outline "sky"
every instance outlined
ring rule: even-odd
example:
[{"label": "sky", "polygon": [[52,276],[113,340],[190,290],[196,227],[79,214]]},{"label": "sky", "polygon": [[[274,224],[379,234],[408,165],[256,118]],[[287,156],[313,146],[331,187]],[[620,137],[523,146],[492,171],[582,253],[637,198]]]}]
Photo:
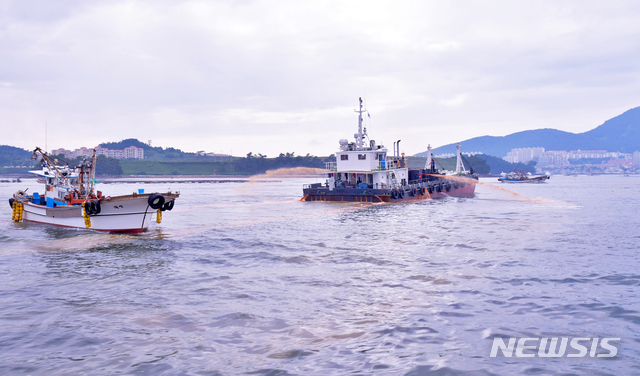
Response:
[{"label": "sky", "polygon": [[243,156],[250,152],[276,156],[283,151],[324,156],[336,152],[340,138],[352,139],[357,127],[358,97],[362,97],[367,110],[366,125],[370,138],[391,148],[393,142],[401,138],[401,150],[409,155],[442,145],[484,135],[500,136],[528,129],[553,128],[576,133],[587,131],[640,104],[640,1],[472,1],[358,1],[243,0],[221,1],[0,0],[0,143],[32,150],[35,146],[70,149],[133,138],[158,146]]}]

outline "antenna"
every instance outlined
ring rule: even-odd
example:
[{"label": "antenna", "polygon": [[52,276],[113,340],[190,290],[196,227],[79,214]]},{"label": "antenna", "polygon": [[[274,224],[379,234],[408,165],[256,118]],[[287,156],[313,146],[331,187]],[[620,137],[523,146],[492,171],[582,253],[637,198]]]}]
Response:
[{"label": "antenna", "polygon": [[354,110],[355,112],[359,114],[358,119],[358,133],[354,134],[354,136],[356,140],[356,150],[363,150],[363,141],[364,137],[366,134],[366,129],[365,127],[365,132],[363,134],[363,122],[362,113],[367,111],[366,110],[365,108],[363,111],[363,102],[361,96],[359,99],[359,110]]}]

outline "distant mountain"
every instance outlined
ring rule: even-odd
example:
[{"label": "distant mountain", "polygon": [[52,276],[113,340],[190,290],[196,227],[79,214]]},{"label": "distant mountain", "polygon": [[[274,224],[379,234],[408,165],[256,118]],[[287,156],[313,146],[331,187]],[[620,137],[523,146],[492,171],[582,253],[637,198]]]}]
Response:
[{"label": "distant mountain", "polygon": [[[523,131],[500,137],[492,136],[484,136],[460,141],[463,151],[479,151],[485,154],[502,157],[514,148],[535,147],[543,147],[547,150],[603,150],[623,152],[629,153],[640,150],[640,106],[627,111],[620,115],[608,120],[601,125],[589,131],[577,134],[553,129],[543,129]],[[455,153],[457,142],[432,149],[433,154]],[[416,156],[426,156],[426,151],[416,154]]]}]

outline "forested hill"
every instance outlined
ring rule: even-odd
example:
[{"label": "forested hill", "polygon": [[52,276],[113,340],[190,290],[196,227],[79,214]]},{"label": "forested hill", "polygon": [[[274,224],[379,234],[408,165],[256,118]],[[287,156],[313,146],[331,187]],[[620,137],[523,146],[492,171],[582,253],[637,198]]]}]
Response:
[{"label": "forested hill", "polygon": [[31,160],[32,152],[27,150],[11,146],[5,145],[0,145],[0,167],[5,166],[20,166],[27,165],[31,166],[35,163]]},{"label": "forested hill", "polygon": [[[547,150],[605,150],[629,153],[640,150],[640,106],[627,111],[620,115],[608,120],[601,125],[589,131],[577,134],[553,129],[543,129],[523,131],[500,137],[492,136],[483,136],[461,141],[462,151],[475,152],[479,151],[485,154],[501,157],[505,156],[511,150],[515,148],[536,147],[543,147]],[[432,149],[433,154],[455,153],[457,142]],[[416,154],[416,156],[426,156],[426,151]]]}]

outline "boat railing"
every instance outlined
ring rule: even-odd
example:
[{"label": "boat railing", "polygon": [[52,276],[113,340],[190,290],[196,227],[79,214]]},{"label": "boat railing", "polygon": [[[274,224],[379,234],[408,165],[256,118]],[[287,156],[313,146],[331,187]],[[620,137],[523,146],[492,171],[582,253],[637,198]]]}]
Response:
[{"label": "boat railing", "polygon": [[372,170],[375,171],[381,171],[392,170],[400,168],[401,164],[401,160],[400,158],[392,157],[388,157],[384,160],[379,160],[377,166]]},{"label": "boat railing", "polygon": [[337,162],[325,162],[325,169],[329,171],[337,171]]}]

